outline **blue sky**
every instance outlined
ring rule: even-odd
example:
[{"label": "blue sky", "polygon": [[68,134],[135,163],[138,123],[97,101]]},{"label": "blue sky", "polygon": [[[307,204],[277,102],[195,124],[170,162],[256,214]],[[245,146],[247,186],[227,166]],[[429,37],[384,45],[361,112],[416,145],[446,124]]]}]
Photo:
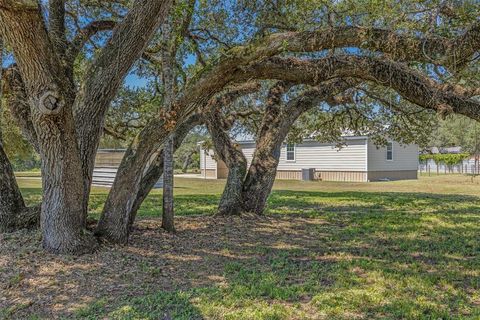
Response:
[{"label": "blue sky", "polygon": [[140,77],[134,73],[130,73],[130,74],[126,76],[125,80],[125,84],[130,87],[135,88],[142,88],[146,86],[149,80],[149,79],[142,77]]},{"label": "blue sky", "polygon": [[[146,77],[139,77],[135,72],[131,72],[126,76],[125,80],[125,84],[130,87],[133,88],[145,88],[148,83],[149,79]],[[188,66],[196,63],[196,56],[194,55],[188,55],[184,61],[184,67],[188,67]]]}]

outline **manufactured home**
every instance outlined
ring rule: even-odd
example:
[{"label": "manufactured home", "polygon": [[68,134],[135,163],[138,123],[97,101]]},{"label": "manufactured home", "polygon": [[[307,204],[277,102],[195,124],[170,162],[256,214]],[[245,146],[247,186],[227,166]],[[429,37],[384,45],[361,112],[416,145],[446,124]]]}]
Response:
[{"label": "manufactured home", "polygon": [[[387,145],[378,147],[366,136],[358,136],[354,137],[345,137],[345,144],[339,148],[333,143],[323,143],[311,140],[307,140],[299,144],[286,144],[282,145],[277,174],[277,179],[340,181],[362,182],[388,180],[417,179],[417,174],[419,162],[419,153],[418,146],[414,144],[402,145],[394,141],[389,141]],[[223,161],[217,159],[213,150],[200,149],[200,163],[201,173],[204,178],[222,179],[227,177],[228,169]],[[249,165],[252,159],[255,148],[255,141],[239,141],[242,150],[245,155]]]}]

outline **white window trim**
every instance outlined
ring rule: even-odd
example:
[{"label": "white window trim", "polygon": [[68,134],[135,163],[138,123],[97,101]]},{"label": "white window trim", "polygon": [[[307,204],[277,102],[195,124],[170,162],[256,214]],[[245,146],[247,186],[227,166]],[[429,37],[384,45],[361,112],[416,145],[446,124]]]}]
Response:
[{"label": "white window trim", "polygon": [[[387,144],[386,148],[386,152],[385,157],[386,155],[386,161],[394,161],[394,152],[393,141],[388,141]],[[388,144],[391,144],[391,149],[392,159],[388,159]]]},{"label": "white window trim", "polygon": [[294,159],[292,160],[288,160],[288,147],[289,143],[288,142],[285,146],[285,158],[286,162],[296,162],[296,145],[297,144],[293,143],[293,155]]}]

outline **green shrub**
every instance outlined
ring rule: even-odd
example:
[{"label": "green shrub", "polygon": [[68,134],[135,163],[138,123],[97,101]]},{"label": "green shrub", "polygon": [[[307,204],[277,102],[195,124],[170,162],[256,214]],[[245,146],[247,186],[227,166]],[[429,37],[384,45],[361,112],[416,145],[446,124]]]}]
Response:
[{"label": "green shrub", "polygon": [[471,155],[467,153],[461,153],[457,154],[423,154],[418,157],[421,162],[425,162],[431,159],[437,164],[444,164],[449,166],[454,165],[455,165],[466,159]]}]

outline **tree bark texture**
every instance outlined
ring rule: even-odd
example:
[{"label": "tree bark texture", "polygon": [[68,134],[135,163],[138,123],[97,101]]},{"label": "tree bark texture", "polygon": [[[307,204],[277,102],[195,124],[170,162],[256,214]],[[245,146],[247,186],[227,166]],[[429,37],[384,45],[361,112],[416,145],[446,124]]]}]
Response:
[{"label": "tree bark texture", "polygon": [[137,195],[141,188],[141,184],[144,173],[148,168],[148,164],[155,155],[155,150],[159,150],[161,146],[166,140],[170,132],[163,126],[163,122],[159,122],[157,126],[149,126],[149,130],[143,130],[129,147],[126,152],[119,167],[115,180],[109,193],[96,230],[96,234],[114,243],[127,243],[128,241],[130,215],[136,199],[132,195]]},{"label": "tree bark texture", "polygon": [[4,94],[6,103],[10,111],[17,126],[21,129],[23,137],[30,143],[37,153],[39,153],[38,139],[33,124],[31,114],[31,110],[24,84],[17,66],[14,65],[10,67],[3,72],[2,83],[2,93]]},{"label": "tree bark texture", "polygon": [[82,253],[90,251],[95,247],[96,240],[85,231],[86,217],[82,209],[83,191],[82,168],[76,136],[72,110],[74,96],[72,84],[65,77],[51,45],[39,10],[31,9],[24,11],[0,10],[2,33],[12,47],[30,100],[32,123],[38,138],[38,145],[42,162],[43,188],[43,198],[41,220],[43,246],[47,251],[57,253]]},{"label": "tree bark texture", "polygon": [[240,96],[258,91],[260,88],[259,82],[249,82],[232,88],[223,94],[212,99],[208,105],[204,108],[203,115],[204,120],[213,142],[216,153],[220,160],[224,161],[229,169],[226,186],[222,194],[218,209],[218,214],[225,215],[235,215],[243,212],[242,191],[243,181],[245,177],[247,168],[247,162],[245,157],[239,146],[231,140],[228,132],[234,123],[234,118],[227,118],[223,116],[221,110],[222,106],[227,106],[235,101]]},{"label": "tree bark texture", "polygon": [[[173,136],[169,136],[166,141],[163,148],[163,155],[164,159],[163,164],[163,182],[162,221],[162,228],[168,232],[175,233],[174,216],[174,160],[173,156],[174,150]],[[163,25],[162,30],[164,34],[163,36],[165,40],[165,48],[161,51],[162,67],[162,75],[164,90],[164,101],[167,113],[168,115],[172,110],[172,104],[175,99],[175,84],[176,80],[175,71],[175,50],[171,48],[172,36],[172,26],[168,23]]]},{"label": "tree bark texture", "polygon": [[[106,110],[131,66],[138,58],[165,15],[172,1],[160,1],[154,0],[136,1],[122,22],[118,24],[111,37],[97,58],[91,65],[78,93],[70,71],[73,67],[73,60],[64,59],[64,1],[50,1],[50,29],[46,28],[39,3],[35,1],[0,0],[0,31],[13,50],[30,109],[28,116],[36,136],[38,150],[42,159],[43,199],[41,218],[42,238],[44,248],[49,252],[79,254],[93,250],[97,242],[86,230],[87,206],[95,153],[101,133]],[[70,61],[70,65],[65,65],[66,61]]]},{"label": "tree bark texture", "polygon": [[228,133],[232,123],[225,123],[225,119],[222,119],[221,114],[218,110],[214,110],[205,115],[206,123],[212,139],[216,153],[225,163],[229,169],[226,186],[222,194],[218,208],[218,214],[224,215],[227,214],[231,215],[235,214],[239,214],[243,211],[242,194],[242,185],[246,174],[247,162],[245,157],[239,146],[232,141]]},{"label": "tree bark texture", "polygon": [[294,121],[286,121],[286,119],[296,118],[295,114],[285,115],[281,107],[282,101],[282,96],[289,90],[292,85],[291,83],[279,82],[270,89],[265,111],[257,137],[256,146],[252,161],[242,187],[242,197],[245,211],[258,214],[262,214],[268,197],[271,192],[275,178],[280,155],[281,146],[288,133],[289,127],[287,122],[293,123]]}]

